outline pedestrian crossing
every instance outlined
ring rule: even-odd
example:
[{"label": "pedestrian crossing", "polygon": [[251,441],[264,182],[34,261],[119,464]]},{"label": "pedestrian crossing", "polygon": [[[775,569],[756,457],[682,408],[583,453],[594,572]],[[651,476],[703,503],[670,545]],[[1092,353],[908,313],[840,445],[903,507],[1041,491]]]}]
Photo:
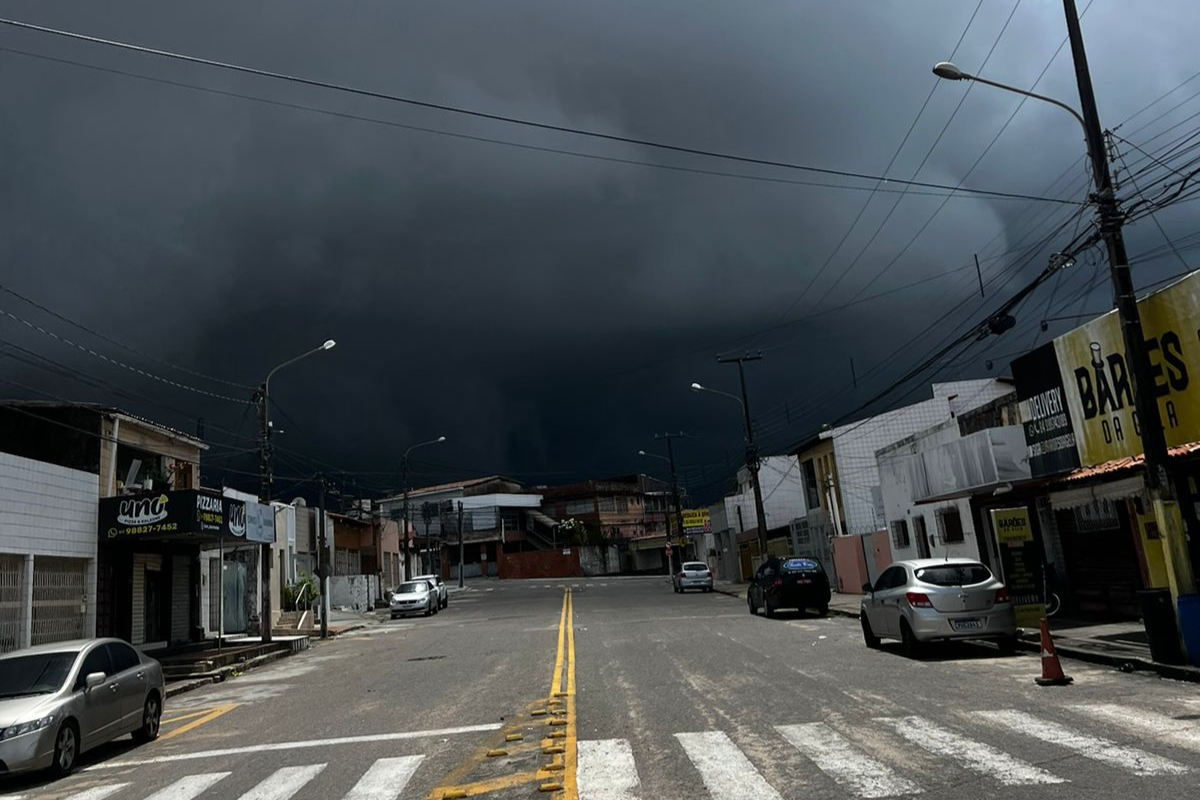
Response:
[{"label": "pedestrian crossing", "polygon": [[[1053,787],[1054,796],[1069,796],[1069,785],[1118,784],[1121,780],[1181,780],[1191,783],[1200,767],[1200,718],[1187,712],[1176,716],[1142,707],[1101,702],[1072,704],[1037,714],[1015,709],[983,709],[942,714],[869,717],[855,721],[840,716],[821,721],[764,726],[764,730],[688,731],[655,738],[652,752],[646,742],[617,738],[578,741],[576,776],[579,800],[649,800],[662,794],[664,764],[670,764],[670,782],[691,781],[688,796],[716,800],[778,800],[796,795],[795,784],[819,789],[814,795],[868,799],[934,796],[949,785],[971,782],[986,796],[1000,796],[1007,787],[1023,793],[1034,787]],[[288,800],[320,797],[347,800],[418,800],[425,793],[407,788],[426,760],[422,754],[374,759],[360,776],[347,778],[348,789],[313,783],[327,768],[327,762],[283,766],[234,781],[228,763],[222,771],[194,771],[161,785],[139,788],[136,772],[123,774],[120,780],[54,794],[63,800]],[[436,775],[425,775],[425,786],[435,783]]]}]

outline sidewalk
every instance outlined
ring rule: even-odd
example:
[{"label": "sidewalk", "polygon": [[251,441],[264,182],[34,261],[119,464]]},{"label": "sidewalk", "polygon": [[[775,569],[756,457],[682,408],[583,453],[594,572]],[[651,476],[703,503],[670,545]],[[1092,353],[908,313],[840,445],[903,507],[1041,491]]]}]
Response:
[{"label": "sidewalk", "polygon": [[[1142,623],[1135,621],[1100,624],[1094,624],[1058,618],[1050,620],[1050,627],[1058,654],[1063,657],[1115,667],[1124,671],[1151,671],[1168,678],[1200,683],[1200,667],[1171,665],[1154,662],[1151,657],[1148,641]],[[860,617],[861,595],[833,593],[830,603],[830,615],[854,618]],[[714,584],[715,591],[745,600],[748,583],[717,580]],[[1032,652],[1040,652],[1040,630],[1022,630],[1020,649]]]}]

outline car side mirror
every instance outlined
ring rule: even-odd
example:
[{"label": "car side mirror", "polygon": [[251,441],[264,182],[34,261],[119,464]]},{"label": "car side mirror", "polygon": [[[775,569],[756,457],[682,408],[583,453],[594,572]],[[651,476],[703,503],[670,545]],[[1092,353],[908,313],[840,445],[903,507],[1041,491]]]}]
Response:
[{"label": "car side mirror", "polygon": [[862,585],[862,589],[864,593],[868,593],[873,594],[874,592],[874,588],[870,582],[867,582]]},{"label": "car side mirror", "polygon": [[91,689],[101,685],[106,680],[106,674],[103,672],[93,672],[86,675],[85,680],[85,686],[87,689]]}]

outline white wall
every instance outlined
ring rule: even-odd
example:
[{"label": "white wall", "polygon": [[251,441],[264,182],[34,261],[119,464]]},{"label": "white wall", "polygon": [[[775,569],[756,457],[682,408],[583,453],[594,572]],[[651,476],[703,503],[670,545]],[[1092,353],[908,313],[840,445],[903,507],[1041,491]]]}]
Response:
[{"label": "white wall", "polygon": [[[893,560],[917,558],[916,529],[913,520],[919,518],[924,520],[926,530],[932,541],[930,552],[931,557],[952,556],[978,559],[979,555],[969,500],[963,499],[933,504],[916,505],[914,495],[922,483],[917,472],[924,468],[920,454],[956,440],[960,438],[957,420],[949,420],[880,452],[877,457],[885,519],[892,545]],[[941,538],[936,515],[938,511],[953,508],[958,510],[964,533],[964,542],[947,544]],[[898,547],[891,532],[891,523],[902,519],[907,523],[909,534],[909,547]]]},{"label": "white wall", "polygon": [[1011,384],[993,379],[932,384],[934,398],[836,428],[827,434],[833,441],[844,515],[843,524],[848,533],[862,533],[882,529],[887,522],[883,512],[876,504],[881,485],[876,453],[883,448],[1012,392]]},{"label": "white wall", "polygon": [[[805,516],[807,509],[798,459],[793,455],[764,457],[761,461],[759,472],[759,480],[763,498],[764,513],[768,530],[786,526],[794,519]],[[749,471],[743,466],[738,472],[739,492],[724,497],[724,527],[719,529],[717,520],[713,520],[713,530],[726,528],[738,531],[756,529],[757,523],[755,505]],[[742,527],[738,526],[738,511],[740,507]]]},{"label": "white wall", "polygon": [[84,634],[94,637],[96,621],[96,561],[98,541],[97,522],[99,487],[98,475],[0,452],[0,551],[25,556],[25,578],[23,586],[26,595],[21,638],[23,646],[29,643],[32,615],[32,581],[34,558],[48,556],[87,559]]}]

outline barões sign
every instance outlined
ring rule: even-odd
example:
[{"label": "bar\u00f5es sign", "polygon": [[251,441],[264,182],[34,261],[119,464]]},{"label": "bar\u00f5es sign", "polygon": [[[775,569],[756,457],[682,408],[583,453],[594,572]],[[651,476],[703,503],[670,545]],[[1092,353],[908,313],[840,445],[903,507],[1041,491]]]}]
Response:
[{"label": "bar\u00f5es sign", "polygon": [[1013,604],[1018,627],[1031,628],[1037,627],[1045,613],[1043,590],[1041,576],[1039,546],[1034,536],[1031,518],[1027,507],[990,509],[993,528],[999,545],[999,553],[1003,570],[1004,582]]}]

